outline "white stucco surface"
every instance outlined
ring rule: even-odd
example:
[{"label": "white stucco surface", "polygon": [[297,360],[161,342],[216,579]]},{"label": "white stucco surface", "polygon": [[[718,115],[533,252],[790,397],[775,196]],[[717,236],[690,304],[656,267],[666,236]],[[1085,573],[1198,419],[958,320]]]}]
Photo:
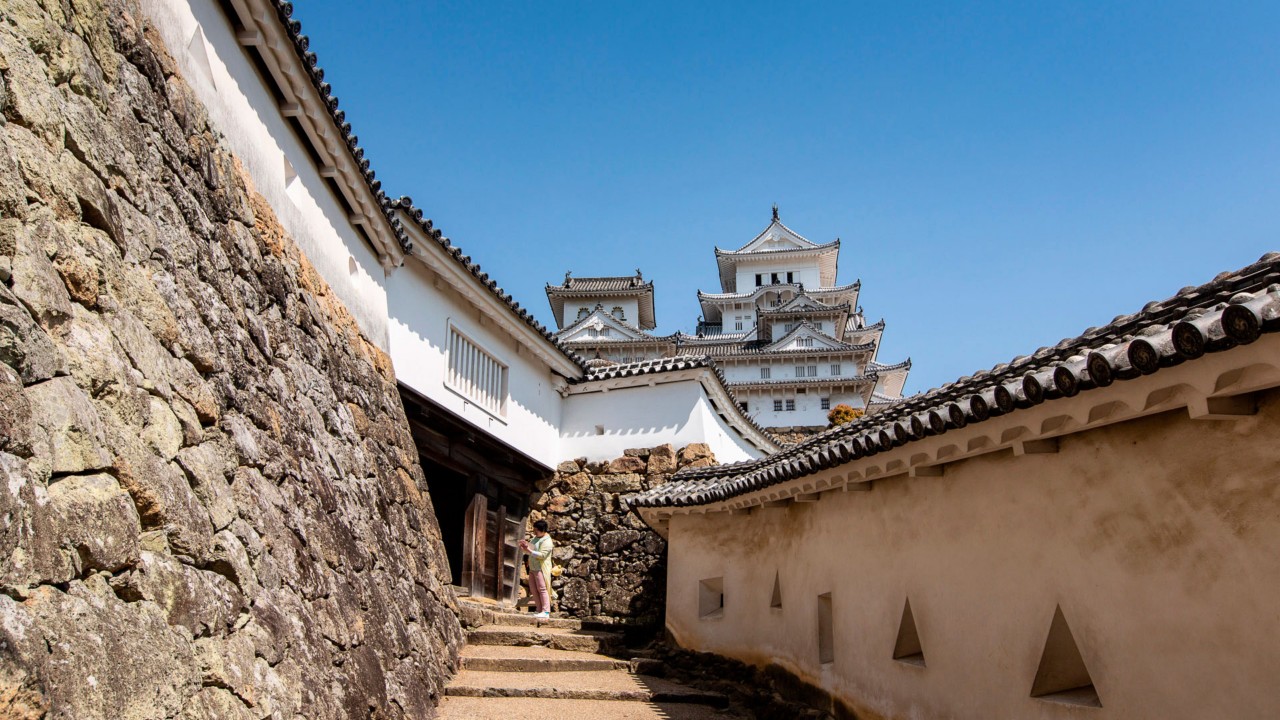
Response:
[{"label": "white stucco surface", "polygon": [[[437,287],[429,272],[416,258],[411,258],[387,283],[390,308],[390,352],[398,381],[550,468],[566,457],[560,448],[561,398],[554,388],[553,375],[547,364],[520,346],[513,336],[445,284]],[[508,396],[505,414],[491,413],[446,384],[447,352],[450,323],[508,367]]]},{"label": "white stucco surface", "polygon": [[566,399],[562,423],[562,449],[565,458],[586,457],[590,460],[608,460],[622,455],[624,450],[670,443],[677,448],[693,443],[708,443],[719,462],[732,462],[759,457],[762,453],[746,442],[715,411],[701,383],[696,378],[685,381],[572,395]]},{"label": "white stucco surface", "polygon": [[[142,6],[175,58],[183,75],[208,112],[211,125],[217,127],[251,179],[255,190],[262,195],[316,270],[353,315],[368,339],[384,350],[388,350],[387,305],[383,270],[373,251],[348,221],[347,213],[340,206],[262,82],[216,3],[191,3],[184,0],[141,0]],[[289,179],[288,165],[297,176]]]}]

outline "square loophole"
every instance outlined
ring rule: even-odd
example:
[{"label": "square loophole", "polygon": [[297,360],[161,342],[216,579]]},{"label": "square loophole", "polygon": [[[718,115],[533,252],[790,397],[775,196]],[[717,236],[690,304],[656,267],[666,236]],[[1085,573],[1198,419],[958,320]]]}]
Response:
[{"label": "square loophole", "polygon": [[724,603],[723,577],[703,579],[699,583],[699,619],[713,619],[723,617]]}]

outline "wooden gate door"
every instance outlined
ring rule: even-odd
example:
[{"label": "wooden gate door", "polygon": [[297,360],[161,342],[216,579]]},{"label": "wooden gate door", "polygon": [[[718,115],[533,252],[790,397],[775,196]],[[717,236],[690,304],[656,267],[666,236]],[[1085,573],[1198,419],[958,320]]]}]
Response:
[{"label": "wooden gate door", "polygon": [[521,553],[518,543],[525,533],[525,518],[524,497],[496,483],[485,483],[481,477],[467,512],[466,520],[462,580],[472,595],[514,603],[518,594]]}]

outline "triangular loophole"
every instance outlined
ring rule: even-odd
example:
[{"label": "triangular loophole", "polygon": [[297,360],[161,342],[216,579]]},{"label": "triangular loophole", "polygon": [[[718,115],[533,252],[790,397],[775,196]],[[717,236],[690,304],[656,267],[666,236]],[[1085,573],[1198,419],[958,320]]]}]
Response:
[{"label": "triangular loophole", "polygon": [[1055,611],[1030,696],[1043,700],[1068,704],[1095,707],[1103,707],[1100,698],[1060,606]]},{"label": "triangular loophole", "polygon": [[922,667],[926,666],[924,654],[909,599],[905,603],[899,627],[893,655],[893,659],[903,663]]},{"label": "triangular loophole", "polygon": [[776,571],[771,597],[770,608],[775,609],[782,609],[782,600],[779,575]]}]

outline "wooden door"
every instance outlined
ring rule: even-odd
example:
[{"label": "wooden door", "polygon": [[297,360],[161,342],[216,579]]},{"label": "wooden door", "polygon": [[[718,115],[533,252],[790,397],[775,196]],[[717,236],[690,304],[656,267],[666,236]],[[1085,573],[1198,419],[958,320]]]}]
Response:
[{"label": "wooden door", "polygon": [[520,552],[518,544],[525,531],[525,502],[523,497],[497,483],[486,483],[481,479],[477,492],[473,496],[467,513],[464,545],[463,582],[473,596],[479,596],[507,602],[514,602],[518,596]]}]

